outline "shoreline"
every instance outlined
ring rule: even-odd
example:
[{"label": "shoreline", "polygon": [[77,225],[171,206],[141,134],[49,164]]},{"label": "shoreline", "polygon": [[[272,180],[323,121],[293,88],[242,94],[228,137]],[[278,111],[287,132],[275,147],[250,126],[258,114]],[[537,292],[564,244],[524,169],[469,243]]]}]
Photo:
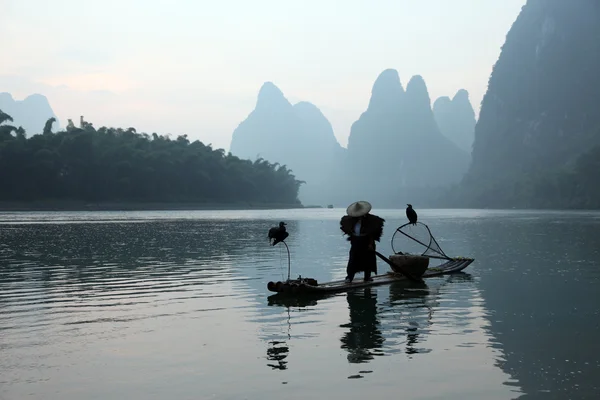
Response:
[{"label": "shoreline", "polygon": [[72,201],[33,201],[29,202],[0,202],[0,212],[55,211],[197,211],[249,210],[290,209],[321,208],[318,206],[304,206],[300,204],[258,203],[206,203],[184,202],[97,202]]},{"label": "shoreline", "polygon": [[[61,201],[0,201],[0,212],[40,212],[55,211],[68,212],[91,211],[216,211],[265,210],[317,209],[326,209],[326,206],[314,205],[270,203],[247,203],[243,202],[231,203],[176,202],[92,202],[59,200]],[[484,207],[480,208],[449,206],[443,207],[439,206],[435,207],[422,207],[422,209],[464,210],[469,209],[495,211],[564,211],[595,212],[600,209],[572,207],[568,208],[552,207]],[[404,209],[401,207],[379,207],[386,209]]]}]

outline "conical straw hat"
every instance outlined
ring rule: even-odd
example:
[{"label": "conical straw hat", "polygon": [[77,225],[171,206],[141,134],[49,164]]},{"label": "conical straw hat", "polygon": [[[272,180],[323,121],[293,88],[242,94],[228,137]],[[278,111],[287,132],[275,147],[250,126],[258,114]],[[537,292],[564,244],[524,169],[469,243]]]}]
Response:
[{"label": "conical straw hat", "polygon": [[347,215],[348,215],[352,217],[360,217],[365,215],[370,212],[372,208],[371,204],[369,202],[365,201],[359,201],[352,203],[347,209]]}]

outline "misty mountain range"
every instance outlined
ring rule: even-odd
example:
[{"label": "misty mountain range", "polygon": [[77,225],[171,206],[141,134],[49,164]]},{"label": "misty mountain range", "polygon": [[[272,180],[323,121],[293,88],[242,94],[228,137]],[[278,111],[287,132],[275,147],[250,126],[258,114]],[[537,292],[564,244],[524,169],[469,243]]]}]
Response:
[{"label": "misty mountain range", "polygon": [[230,150],[235,156],[253,160],[260,157],[274,163],[284,164],[293,170],[297,178],[306,182],[300,190],[300,200],[305,204],[347,203],[353,198],[367,198],[382,206],[395,207],[402,205],[402,191],[427,192],[432,188],[459,182],[467,171],[470,160],[470,149],[474,136],[475,115],[466,91],[462,89],[451,100],[447,97],[438,99],[433,110],[425,82],[421,76],[412,77],[404,90],[397,71],[391,68],[382,72],[374,82],[368,107],[351,127],[347,148],[343,148],[337,141],[330,123],[320,110],[311,103],[305,101],[292,105],[272,82],[266,82],[259,91],[255,109],[233,132]]},{"label": "misty mountain range", "polygon": [[569,208],[600,208],[600,189],[598,184],[600,173],[600,75],[597,70],[600,63],[600,2],[593,0],[566,1],[560,0],[528,0],[510,29],[498,60],[493,68],[476,127],[471,166],[452,202],[468,207]]},{"label": "misty mountain range", "polygon": [[[255,107],[233,132],[230,150],[233,155],[254,161],[259,158],[291,168],[296,178],[304,181],[299,196],[303,204],[344,206],[358,199],[370,200],[377,207],[403,207],[407,202],[422,207],[600,208],[600,190],[597,184],[600,168],[600,74],[596,71],[600,61],[600,4],[596,1],[528,0],[507,35],[498,60],[493,69],[477,122],[466,90],[460,89],[452,96],[442,96],[432,103],[424,79],[418,75],[411,77],[404,88],[396,69],[385,69],[374,81],[368,106],[351,127],[347,148],[340,145],[326,116],[313,104],[306,100],[292,105],[273,82],[265,82],[259,90]],[[55,116],[44,95],[33,95],[18,103],[7,93],[0,93],[0,109],[14,117],[14,125],[25,127],[28,136],[41,131],[47,118]]]},{"label": "misty mountain range", "polygon": [[10,93],[0,92],[0,109],[13,118],[13,125],[18,126],[22,126],[25,130],[28,137],[38,133],[42,133],[44,127],[46,122],[49,118],[56,118],[54,125],[55,130],[60,129],[60,125],[58,119],[50,105],[46,97],[40,94],[33,94],[20,101],[15,100]]},{"label": "misty mountain range", "polygon": [[[279,90],[267,91],[277,95],[260,98],[256,109],[233,133],[231,151],[238,156],[252,159],[259,155],[273,162],[287,163],[300,179],[307,181],[300,193],[302,203],[332,203],[342,206],[358,199],[368,199],[380,207],[402,207],[407,203],[437,207],[600,208],[600,187],[597,183],[600,176],[600,75],[597,70],[600,60],[600,3],[596,1],[528,0],[508,33],[499,58],[493,69],[477,123],[466,90],[459,90],[453,98],[442,96],[431,105],[425,81],[419,76],[411,77],[404,91],[396,70],[384,70],[374,83],[368,108],[352,126],[346,150],[336,143],[331,127],[325,117],[313,107],[312,117],[316,122],[311,133],[298,121],[304,118],[283,96]],[[258,108],[266,109],[265,103],[277,104],[284,113],[276,117]]]}]

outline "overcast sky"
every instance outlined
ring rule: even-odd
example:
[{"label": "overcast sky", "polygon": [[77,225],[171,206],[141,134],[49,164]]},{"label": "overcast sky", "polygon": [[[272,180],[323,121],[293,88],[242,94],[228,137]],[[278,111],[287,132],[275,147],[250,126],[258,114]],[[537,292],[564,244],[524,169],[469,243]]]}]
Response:
[{"label": "overcast sky", "polygon": [[0,0],[0,92],[9,91],[18,101],[33,92],[46,95],[64,127],[68,117],[78,122],[80,114],[96,126],[133,126],[142,131],[188,135],[219,148],[229,149],[232,131],[253,109],[260,86],[266,81],[273,81],[291,102],[305,100],[316,104],[329,119],[341,144],[345,147],[351,125],[367,106],[372,85],[380,72],[387,68],[398,69],[404,87],[412,75],[423,75],[433,102],[438,96],[453,96],[458,89],[467,88],[477,114],[492,69],[508,31],[526,0],[306,0],[302,1],[268,0]]}]

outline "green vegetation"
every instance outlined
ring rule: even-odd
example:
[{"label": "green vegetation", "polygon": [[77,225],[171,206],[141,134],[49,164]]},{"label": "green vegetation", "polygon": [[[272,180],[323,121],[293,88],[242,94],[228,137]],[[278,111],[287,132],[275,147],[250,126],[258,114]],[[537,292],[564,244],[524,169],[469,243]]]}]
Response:
[{"label": "green vegetation", "polygon": [[0,201],[11,202],[38,201],[135,202],[196,202],[216,204],[236,203],[300,205],[298,193],[301,184],[287,167],[260,159],[253,161],[240,159],[221,149],[216,150],[198,141],[190,142],[185,134],[173,140],[167,136],[139,133],[133,128],[126,129],[102,127],[96,130],[92,124],[82,120],[81,127],[75,127],[71,121],[65,131],[51,133],[53,119],[48,120],[42,133],[27,138],[23,129],[9,124],[13,118],[0,110]]},{"label": "green vegetation", "polygon": [[462,188],[465,198],[471,207],[564,208],[600,208],[600,198],[597,187],[600,175],[598,160],[600,141],[600,114],[596,111],[600,100],[600,75],[595,67],[600,63],[600,46],[589,46],[590,40],[600,39],[600,9],[594,0],[571,2],[557,0],[530,1],[524,7],[508,33],[497,62],[493,68],[477,124],[471,165]]},{"label": "green vegetation", "polygon": [[600,174],[600,144],[577,157],[573,162],[560,167],[544,169],[538,168],[517,176],[511,175],[501,179],[494,179],[483,182],[466,180],[462,186],[458,185],[444,195],[443,199],[452,206],[507,208],[572,209],[600,209],[600,186],[598,182]]},{"label": "green vegetation", "polygon": [[600,146],[596,146],[578,157],[572,166],[566,166],[557,172],[541,174],[533,181],[528,196],[531,200],[533,206],[541,208],[573,208],[596,209],[600,208],[600,188],[598,184],[600,172]]}]

